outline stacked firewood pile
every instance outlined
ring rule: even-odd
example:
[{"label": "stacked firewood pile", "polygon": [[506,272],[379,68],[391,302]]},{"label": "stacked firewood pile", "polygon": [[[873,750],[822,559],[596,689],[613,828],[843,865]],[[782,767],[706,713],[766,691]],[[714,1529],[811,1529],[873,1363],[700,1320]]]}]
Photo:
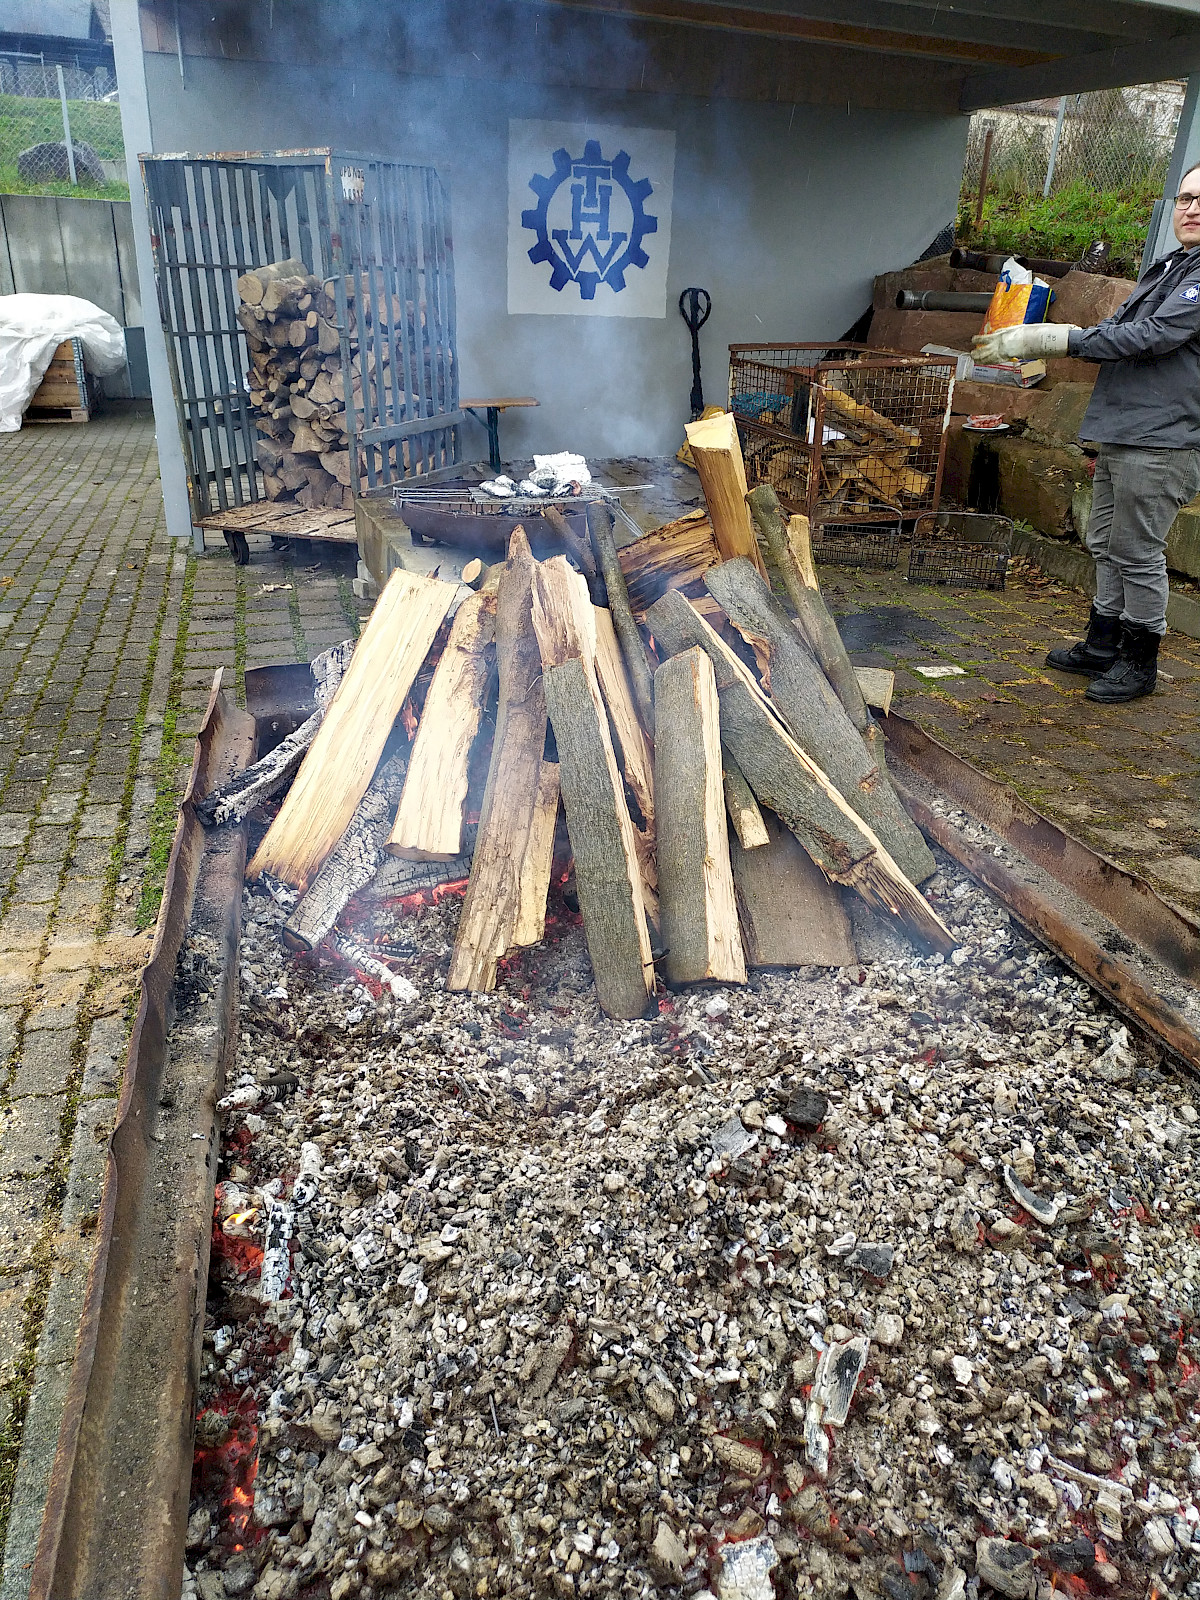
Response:
[{"label": "stacked firewood pile", "polygon": [[[350,452],[351,446],[334,280],[319,280],[300,261],[288,260],[249,271],[238,278],[238,319],[247,336],[251,366],[246,378],[258,436],[257,455],[268,499],[294,500],[308,509],[327,507],[352,509]],[[393,296],[385,307],[366,279],[346,278],[352,398],[359,412],[363,406],[364,362],[368,382],[389,381],[393,362],[402,363],[393,332],[404,323],[405,310]],[[408,308],[409,335],[414,313]]]},{"label": "stacked firewood pile", "polygon": [[[840,889],[851,889],[927,947],[947,952],[954,939],[916,886],[935,870],[930,850],[894,794],[883,760],[880,734],[815,580],[803,517],[785,527],[769,486],[747,493],[737,441],[695,451],[709,514],[684,518],[617,552],[604,501],[588,505],[589,543],[566,531],[568,554],[537,561],[520,526],[512,533],[507,561],[488,570],[476,591],[402,571],[393,574],[350,658],[345,647],[317,660],[318,710],[287,742],[208,805],[213,821],[234,818],[297,774],[249,869],[299,891],[284,939],[308,949],[329,935],[349,897],[368,883],[390,854],[414,862],[459,863],[476,817],[473,854],[447,980],[450,990],[491,991],[505,955],[543,940],[551,875],[572,870],[599,1002],[610,1017],[637,1018],[647,1013],[658,963],[668,983],[745,982],[748,965],[845,964],[855,957]],[[765,580],[751,512],[786,580],[797,615],[791,618]]]}]

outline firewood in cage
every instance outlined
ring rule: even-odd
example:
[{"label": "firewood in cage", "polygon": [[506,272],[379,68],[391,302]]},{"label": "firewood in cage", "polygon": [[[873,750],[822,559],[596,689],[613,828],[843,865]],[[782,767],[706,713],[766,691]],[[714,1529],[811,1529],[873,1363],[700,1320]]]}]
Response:
[{"label": "firewood in cage", "polygon": [[670,591],[653,606],[646,620],[666,654],[676,654],[699,643],[713,660],[721,709],[721,733],[760,802],[778,814],[827,878],[855,889],[869,905],[896,917],[914,936],[944,955],[956,945],[949,930],[888,854],[870,828],[856,814],[817,764],[800,748],[746,666],[682,595]]},{"label": "firewood in cage", "polygon": [[207,795],[197,804],[196,811],[202,822],[212,827],[240,823],[259,804],[278,792],[298,768],[320,725],[327,707],[353,654],[354,641],[348,640],[319,654],[310,665],[315,682],[316,710],[297,728],[262,758]]},{"label": "firewood in cage", "polygon": [[611,615],[606,608],[594,607],[595,661],[597,677],[626,784],[641,815],[640,825],[635,821],[635,839],[647,915],[657,927],[659,917],[654,826],[653,749],[638,716]]},{"label": "firewood in cage", "polygon": [[837,425],[837,419],[846,419],[869,432],[897,442],[910,448],[916,448],[921,441],[918,430],[894,422],[865,403],[855,400],[850,394],[824,383],[819,388],[825,399],[826,426]]},{"label": "firewood in cage", "polygon": [[305,889],[346,828],[370,782],[393,724],[455,596],[456,586],[398,570],[390,578],[365,625],[350,664],[277,817],[250,864],[250,876],[267,872],[296,888]]},{"label": "firewood in cage", "polygon": [[544,938],[547,901],[553,860],[555,833],[560,795],[559,764],[543,759],[540,769],[529,834],[519,876],[520,897],[512,942],[514,947],[523,948],[537,944]]},{"label": "firewood in cage", "polygon": [[495,627],[498,688],[496,727],[468,888],[465,895],[447,980],[449,990],[489,991],[495,988],[497,963],[513,944],[521,910],[521,882],[537,799],[546,738],[546,715],[540,649],[532,624],[533,582],[537,568],[524,529],[517,525],[510,536],[509,553],[497,590]]},{"label": "firewood in cage", "polygon": [[641,864],[595,668],[595,610],[588,602],[585,581],[560,557],[541,565],[535,579],[532,615],[541,653],[546,701],[558,751],[562,797],[575,865],[576,883],[599,1002],[608,1015],[624,1018],[643,1015],[654,978]]},{"label": "firewood in cage", "polygon": [[336,323],[323,317],[319,319],[316,331],[316,349],[323,356],[331,356],[340,352],[341,348],[341,337]]},{"label": "firewood in cage", "polygon": [[710,570],[705,583],[746,641],[764,649],[768,664],[763,683],[769,685],[769,697],[800,747],[814,760],[911,881],[919,884],[937,868],[925,839],[898,800],[885,770],[868,750],[814,656],[763,579],[748,562],[738,560]]},{"label": "firewood in cage", "polygon": [[660,715],[654,756],[657,800],[657,854],[664,964],[668,981],[678,985],[709,980],[744,984],[746,975],[730,861],[722,772],[719,705],[713,664],[702,648],[692,647],[664,662],[655,673],[655,701]]},{"label": "firewood in cage", "polygon": [[586,580],[590,597],[594,605],[606,605],[607,597],[597,566],[595,556],[588,539],[578,536],[561,510],[556,507],[547,505],[542,513],[546,521],[561,541],[565,552],[575,563]]},{"label": "firewood in cage", "polygon": [[841,890],[818,870],[792,833],[769,810],[762,813],[765,845],[749,851],[735,836],[730,842],[733,877],[746,959],[749,967],[847,966],[858,959]]},{"label": "firewood in cage", "polygon": [[663,525],[618,551],[618,559],[627,587],[631,608],[636,619],[640,620],[648,606],[669,588],[680,588],[690,593],[702,587],[703,573],[721,559],[708,515],[704,510],[696,510],[672,522]]},{"label": "firewood in cage", "polygon": [[749,494],[747,502],[763,534],[796,612],[796,623],[855,726],[866,741],[870,750],[880,759],[881,743],[862,694],[856,672],[821,593],[812,555],[810,527],[807,517],[793,516],[785,529],[777,498],[769,486],[761,485]]},{"label": "firewood in cage", "polygon": [[766,573],[745,499],[747,488],[745,468],[733,413],[725,412],[711,418],[687,424],[685,430],[693,455],[711,520],[717,545],[723,559],[745,556]]},{"label": "firewood in cage", "polygon": [[458,607],[443,654],[435,668],[412,749],[404,791],[386,847],[389,854],[415,859],[448,860],[461,854],[464,811],[467,798],[469,760],[482,717],[490,672],[489,649],[495,638],[496,601],[491,594],[472,594]]},{"label": "firewood in cage", "polygon": [[403,783],[408,758],[403,751],[388,758],[378,769],[341,836],[324,861],[280,932],[285,944],[294,951],[313,949],[333,928],[349,900],[373,879],[384,857],[384,846],[393,814]]},{"label": "firewood in cage", "polygon": [[653,678],[645,647],[632,612],[628,593],[616,550],[611,510],[601,502],[592,502],[587,509],[587,519],[592,544],[607,593],[608,604],[643,727],[652,737],[654,729]]},{"label": "firewood in cage", "polygon": [[763,847],[769,842],[769,836],[762,812],[746,779],[729,750],[723,745],[722,752],[723,786],[726,809],[737,839],[743,850],[750,851]]},{"label": "firewood in cage", "polygon": [[237,289],[240,299],[252,305],[261,304],[267,285],[284,278],[297,278],[304,279],[308,277],[308,268],[301,262],[292,257],[282,261],[265,265],[242,274],[237,281]]}]

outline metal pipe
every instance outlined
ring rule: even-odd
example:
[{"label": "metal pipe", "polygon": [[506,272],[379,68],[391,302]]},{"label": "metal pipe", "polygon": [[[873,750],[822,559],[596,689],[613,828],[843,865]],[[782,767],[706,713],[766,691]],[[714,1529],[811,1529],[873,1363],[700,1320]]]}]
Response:
[{"label": "metal pipe", "polygon": [[64,75],[62,65],[57,63],[56,68],[69,173],[71,185],[77,186],[78,182],[71,132]]},{"label": "metal pipe", "polygon": [[1050,192],[1060,145],[1067,101],[1067,95],[1062,95],[1060,101],[1050,151],[1046,175],[1043,188],[1043,198],[1047,198]]},{"label": "metal pipe", "polygon": [[897,294],[895,303],[898,309],[907,310],[964,312],[987,312],[993,295],[989,292],[918,291],[900,290]]},{"label": "metal pipe", "polygon": [[[979,253],[963,247],[956,247],[949,254],[949,264],[952,269],[962,269],[975,270],[999,274],[1009,256],[997,253],[989,254]],[[1043,276],[1060,277],[1073,270],[1078,270],[1078,263],[1060,261],[1017,255],[1013,258],[1020,265]]]},{"label": "metal pipe", "polygon": [[975,215],[975,225],[977,229],[981,224],[983,211],[994,136],[994,125],[989,125],[986,131],[981,166],[978,194]]}]

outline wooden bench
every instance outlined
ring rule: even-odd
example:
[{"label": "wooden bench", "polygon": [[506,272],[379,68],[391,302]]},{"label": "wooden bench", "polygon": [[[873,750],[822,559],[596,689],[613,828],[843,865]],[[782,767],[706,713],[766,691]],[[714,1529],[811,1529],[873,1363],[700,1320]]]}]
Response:
[{"label": "wooden bench", "polygon": [[[471,413],[478,420],[485,423],[488,435],[489,451],[489,463],[493,472],[500,473],[502,466],[499,445],[498,431],[500,412],[512,408],[536,407],[540,402],[531,396],[487,399],[464,399],[460,401],[460,408]],[[481,411],[486,411],[486,419],[477,415]]]}]

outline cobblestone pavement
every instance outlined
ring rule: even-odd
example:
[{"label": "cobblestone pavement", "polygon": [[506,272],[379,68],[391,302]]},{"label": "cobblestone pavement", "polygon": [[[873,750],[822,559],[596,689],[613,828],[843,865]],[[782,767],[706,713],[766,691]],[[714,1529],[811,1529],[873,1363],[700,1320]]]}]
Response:
[{"label": "cobblestone pavement", "polygon": [[151,423],[146,418],[110,416],[80,427],[36,425],[0,438],[0,976],[0,1540],[7,1544],[0,1596],[16,1600],[25,1592],[90,1260],[103,1171],[140,967],[147,956],[181,791],[215,667],[222,666],[238,685],[246,665],[301,659],[356,630],[352,552],[329,558],[272,554],[267,540],[256,541],[251,567],[236,569],[221,545],[199,560],[166,538]]},{"label": "cobblestone pavement", "polygon": [[[1006,592],[937,589],[906,584],[901,573],[846,573],[826,567],[821,580],[857,664],[892,667],[897,673],[893,707],[989,774],[1013,786],[1031,804],[1120,865],[1145,875],[1158,891],[1195,915],[1200,905],[1200,643],[1172,631],[1161,650],[1159,690],[1145,699],[1109,709],[1084,700],[1086,680],[1045,667],[1046,650],[1082,636],[1088,612],[1086,597],[1056,585],[1013,582]],[[963,676],[924,678],[920,667],[960,666]]]},{"label": "cobblestone pavement", "polygon": [[[236,569],[220,545],[198,559],[166,539],[150,421],[130,416],[74,427],[33,426],[0,439],[0,981],[0,1538],[7,1536],[0,1600],[20,1600],[25,1593],[91,1251],[103,1167],[140,966],[145,959],[192,744],[216,666],[225,668],[241,698],[246,667],[302,659],[356,631],[359,611],[349,588],[355,553],[326,546],[273,552],[265,538],[251,539],[251,566]],[[1193,909],[1199,904],[1200,645],[1173,634],[1162,661],[1171,679],[1153,699],[1106,712],[1084,702],[1081,683],[1043,669],[1045,648],[1077,633],[1087,611],[1083,597],[1052,587],[1014,586],[1002,594],[909,588],[897,574],[855,575],[827,569],[825,583],[858,661],[897,668],[897,707],[1121,863],[1146,872],[1162,890]],[[962,677],[923,680],[916,668],[940,663],[964,667]]]}]

